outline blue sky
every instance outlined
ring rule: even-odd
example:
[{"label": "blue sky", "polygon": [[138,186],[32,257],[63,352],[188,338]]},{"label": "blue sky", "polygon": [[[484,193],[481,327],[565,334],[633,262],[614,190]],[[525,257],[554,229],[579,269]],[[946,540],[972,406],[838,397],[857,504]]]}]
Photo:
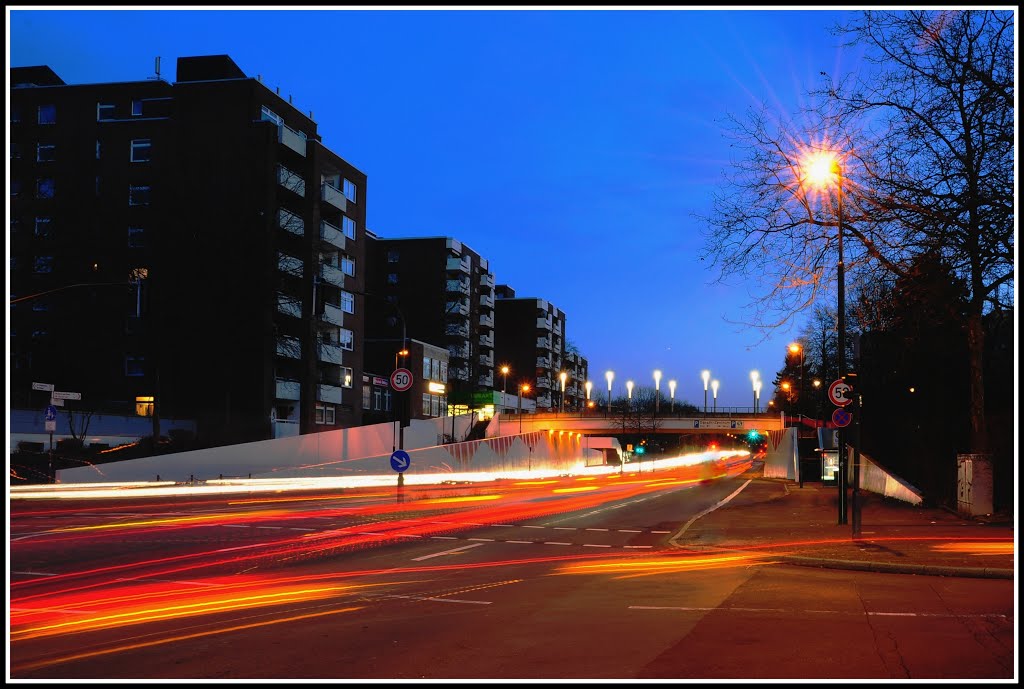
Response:
[{"label": "blue sky", "polygon": [[[8,10],[9,66],[48,65],[69,84],[140,80],[154,75],[154,57],[161,56],[162,78],[173,82],[177,57],[228,53],[245,73],[290,96],[301,111],[312,111],[326,145],[368,175],[367,227],[383,237],[451,236],[488,258],[497,282],[511,285],[520,296],[545,298],[567,313],[567,337],[588,358],[595,391],[606,391],[605,370],[615,371],[615,395],[625,394],[625,380],[653,388],[653,369],[663,370],[662,391],[675,378],[677,399],[703,404],[702,368],[720,381],[718,407],[752,405],[751,368],[770,383],[797,331],[785,329],[769,337],[738,325],[750,300],[747,286],[711,284],[717,275],[698,259],[703,240],[697,214],[707,214],[731,159],[724,118],[767,101],[783,118],[795,114],[821,71],[840,75],[856,68],[827,29],[848,14],[840,11],[664,7],[642,10],[605,8],[578,9],[264,9]],[[772,392],[762,389],[762,407]]]}]

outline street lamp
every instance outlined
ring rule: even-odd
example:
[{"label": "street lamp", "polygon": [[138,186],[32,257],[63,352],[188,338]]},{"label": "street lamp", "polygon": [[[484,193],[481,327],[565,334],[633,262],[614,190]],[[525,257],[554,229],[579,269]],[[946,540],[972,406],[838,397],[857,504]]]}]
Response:
[{"label": "street lamp", "polygon": [[713,409],[713,413],[717,414],[717,394],[719,386],[719,381],[714,379],[711,383],[713,394],[714,404]]},{"label": "street lamp", "polygon": [[798,401],[802,400],[802,397],[804,385],[804,376],[803,372],[804,368],[804,361],[805,355],[803,346],[799,343],[793,343],[789,345],[788,349],[791,354],[800,354],[800,371],[799,386],[797,392],[797,399]]},{"label": "street lamp", "polygon": [[654,370],[653,374],[655,382],[656,397],[655,398],[655,416],[659,412],[660,406],[660,381],[663,373],[659,370]]},{"label": "street lamp", "polygon": [[674,399],[677,382],[673,379],[668,381],[669,389],[670,389],[671,405],[670,410],[674,415]]},{"label": "street lamp", "polygon": [[760,393],[762,386],[762,381],[759,379],[754,381],[753,386],[754,391],[755,407],[755,414],[759,406],[759,399]]},{"label": "street lamp", "polygon": [[754,413],[758,413],[758,407],[759,391],[760,387],[758,382],[759,380],[759,374],[757,370],[752,370],[750,373],[750,378],[752,382],[754,397]]},{"label": "street lamp", "polygon": [[782,389],[786,394],[787,408],[789,413],[792,414],[792,401],[791,384],[787,381],[785,381],[780,384]]},{"label": "street lamp", "polygon": [[524,392],[529,392],[530,388],[529,384],[524,383],[519,386],[518,393],[518,401],[519,431],[522,435],[522,396]]},{"label": "street lamp", "polygon": [[634,384],[632,380],[627,380],[626,384],[627,390],[628,407],[631,411],[631,406],[632,392]]},{"label": "street lamp", "polygon": [[612,391],[612,382],[614,377],[614,373],[609,369],[605,374],[608,386],[608,394],[606,410],[606,417],[610,414],[610,410]]},{"label": "street lamp", "polygon": [[561,394],[560,409],[561,413],[564,413],[565,389],[567,374],[564,370],[559,373],[559,377],[561,385]]},{"label": "street lamp", "polygon": [[[807,181],[821,189],[826,189],[834,183],[837,189],[837,248],[838,252],[837,271],[837,372],[840,380],[846,377],[845,346],[845,271],[843,245],[843,171],[837,155],[829,151],[818,151],[804,159],[803,166]],[[844,427],[838,427],[837,432],[838,438],[839,482],[839,524],[847,524],[846,494],[847,488],[846,463],[846,436]],[[856,495],[859,476],[855,476],[854,489]],[[855,467],[856,473],[860,467]],[[856,498],[854,510],[856,513]]]},{"label": "street lamp", "polygon": [[703,370],[701,374],[703,380],[704,390],[704,411],[705,417],[707,410],[707,394],[710,377],[710,370]]},{"label": "street lamp", "polygon": [[591,392],[593,385],[592,381],[588,380],[585,382],[586,396],[586,407],[589,408],[590,404],[591,396]]}]

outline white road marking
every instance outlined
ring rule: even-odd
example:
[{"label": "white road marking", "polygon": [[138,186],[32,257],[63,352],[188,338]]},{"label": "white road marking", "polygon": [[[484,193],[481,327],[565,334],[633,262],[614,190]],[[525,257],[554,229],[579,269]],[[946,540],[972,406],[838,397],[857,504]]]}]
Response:
[{"label": "white road marking", "polygon": [[572,543],[564,542],[544,542],[544,544],[556,545],[560,545],[569,546],[573,545]]},{"label": "white road marking", "polygon": [[644,549],[648,549],[654,547],[650,545],[625,545],[624,548]]},{"label": "white road marking", "polygon": [[433,597],[401,596],[399,595],[389,596],[389,598],[397,598],[413,600],[452,603],[470,604],[483,605],[487,605],[493,603],[490,601],[482,601],[468,600]]},{"label": "white road marking", "polygon": [[227,528],[249,528],[252,526],[248,524],[225,524],[221,526],[223,526]]},{"label": "white road marking", "polygon": [[583,547],[594,547],[609,548],[613,547],[611,545],[593,544],[583,544]]},{"label": "white road marking", "polygon": [[619,529],[618,532],[627,533],[640,533],[644,532],[642,530],[626,529]]},{"label": "white road marking", "polygon": [[[698,519],[731,501],[737,495],[751,483],[753,479],[749,479],[727,497],[691,518],[676,534],[669,539],[669,544],[675,547],[681,547],[676,541],[680,538],[691,525]],[[788,487],[783,485],[788,492]]]},{"label": "white road marking", "polygon": [[587,528],[586,531],[597,531],[606,532],[610,530],[606,528],[605,528]]},{"label": "white road marking", "polygon": [[465,540],[474,541],[479,541],[494,542],[494,539],[488,538],[468,538]]},{"label": "white road marking", "polygon": [[413,561],[419,561],[460,552],[465,550],[483,545],[483,543],[474,543],[441,552],[423,556],[411,559]]},{"label": "white road marking", "polygon": [[525,544],[531,544],[535,543],[533,541],[513,540],[507,540],[506,543]]},{"label": "white road marking", "polygon": [[574,531],[578,529],[575,527],[554,527],[554,530],[572,530]]},{"label": "white road marking", "polygon": [[489,526],[496,527],[513,527],[516,525],[508,524],[492,524]]},{"label": "white road marking", "polygon": [[39,576],[46,577],[55,576],[59,576],[59,574],[53,573],[28,572],[24,571],[12,571],[11,574],[14,574],[26,576]]},{"label": "white road marking", "polygon": [[523,525],[522,528],[528,528],[541,529],[548,528],[544,526],[532,525]]},{"label": "white road marking", "polygon": [[431,536],[432,539],[445,540],[458,540],[457,537],[447,536]]},{"label": "white road marking", "polygon": [[284,527],[276,526],[258,526],[255,528],[263,529],[267,529],[278,530],[283,528]]}]

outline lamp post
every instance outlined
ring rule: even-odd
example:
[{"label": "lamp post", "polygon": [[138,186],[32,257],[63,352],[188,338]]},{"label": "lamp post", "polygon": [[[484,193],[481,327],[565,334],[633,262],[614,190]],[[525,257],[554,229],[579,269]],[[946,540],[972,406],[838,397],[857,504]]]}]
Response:
[{"label": "lamp post", "polygon": [[787,411],[791,416],[792,412],[792,399],[791,384],[787,381],[781,382],[781,388],[785,393],[787,405]]},{"label": "lamp post", "polygon": [[593,385],[592,381],[588,380],[585,382],[586,398],[586,404],[585,409],[589,409],[591,397],[591,392]]},{"label": "lamp post", "polygon": [[752,382],[752,387],[754,394],[754,414],[758,414],[758,405],[759,391],[760,387],[758,383],[759,379],[759,374],[757,370],[752,370],[750,373],[750,378]]},{"label": "lamp post", "polygon": [[522,435],[522,396],[524,392],[529,392],[530,386],[524,383],[519,386],[518,391],[518,405],[519,427],[519,431]]},{"label": "lamp post", "polygon": [[754,394],[755,414],[759,406],[759,399],[760,393],[762,386],[762,381],[759,379],[754,381],[753,386]]},{"label": "lamp post", "polygon": [[670,409],[672,414],[674,415],[674,399],[677,382],[673,379],[668,381],[669,389],[670,389],[671,405]]},{"label": "lamp post", "polygon": [[[799,385],[797,391],[797,398],[798,402],[803,399],[804,377],[803,371],[804,369],[804,347],[799,343],[793,343],[789,345],[788,349],[791,354],[800,354],[800,370]],[[800,407],[804,407],[802,403]]]},{"label": "lamp post", "polygon": [[714,402],[713,407],[713,414],[717,414],[717,394],[719,386],[719,380],[712,380],[711,385],[713,392],[713,398]]},{"label": "lamp post", "polygon": [[659,370],[654,370],[653,374],[655,382],[655,389],[656,393],[655,402],[655,415],[657,415],[659,411],[660,407],[660,381],[663,373]]},{"label": "lamp post", "polygon": [[820,388],[822,384],[822,381],[818,379],[813,379],[812,384],[815,389],[815,410],[816,424],[821,421],[821,399]]},{"label": "lamp post", "polygon": [[560,413],[564,413],[565,389],[567,374],[564,370],[559,373],[561,388]]},{"label": "lamp post", "polygon": [[632,405],[631,401],[632,397],[632,392],[634,384],[632,380],[627,380],[626,385],[627,389],[628,409],[631,410]]},{"label": "lamp post", "polygon": [[[826,189],[835,182],[837,193],[837,248],[838,252],[837,271],[837,371],[839,379],[846,379],[845,346],[845,271],[843,245],[843,170],[836,154],[832,152],[824,151],[811,156],[804,162],[804,171],[809,182],[813,185]],[[846,494],[847,490],[846,461],[846,436],[844,426],[837,429],[838,438],[839,486],[839,524],[847,524]],[[859,480],[859,467],[855,467],[854,488],[856,496],[857,484]]]},{"label": "lamp post", "polygon": [[[395,438],[400,439],[396,446],[400,449],[404,449],[402,439],[401,414],[399,408],[398,400],[404,393],[400,392],[396,392],[392,408],[392,415],[396,423],[395,432],[393,438],[393,453],[395,449]],[[406,357],[409,353],[408,349],[403,348],[395,352],[395,359],[394,370],[399,369],[399,357]]]},{"label": "lamp post", "polygon": [[606,417],[610,415],[610,410],[612,391],[612,382],[614,378],[614,374],[612,370],[607,370],[605,376],[607,381],[608,389],[608,393],[606,409]]},{"label": "lamp post", "polygon": [[710,370],[702,370],[701,376],[703,380],[704,390],[704,414],[706,417],[707,409],[707,394],[710,377]]}]

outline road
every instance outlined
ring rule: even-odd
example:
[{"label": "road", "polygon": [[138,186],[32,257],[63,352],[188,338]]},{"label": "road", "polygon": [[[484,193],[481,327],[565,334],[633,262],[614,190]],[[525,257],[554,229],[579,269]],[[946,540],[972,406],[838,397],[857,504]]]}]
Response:
[{"label": "road", "polygon": [[729,497],[743,501],[745,459],[728,466],[681,467],[663,472],[405,488],[400,503],[393,488],[196,497],[14,502],[11,507],[10,670],[12,679],[319,679],[936,678],[996,678],[1012,676],[1006,645],[1013,646],[1012,581],[1005,582],[806,569],[741,555],[696,553],[673,547],[671,541],[690,520]]}]

